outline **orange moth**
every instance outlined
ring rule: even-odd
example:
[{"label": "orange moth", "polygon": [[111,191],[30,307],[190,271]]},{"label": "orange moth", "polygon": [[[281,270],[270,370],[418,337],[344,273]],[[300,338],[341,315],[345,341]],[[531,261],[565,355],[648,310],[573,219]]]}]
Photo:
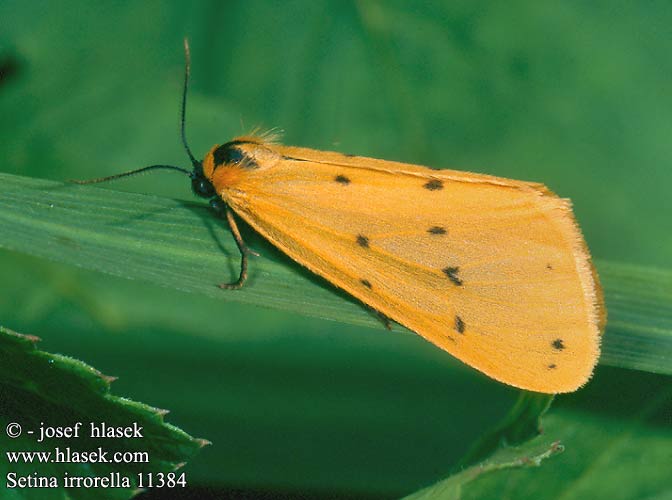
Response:
[{"label": "orange moth", "polygon": [[406,327],[471,366],[497,380],[519,388],[546,393],[572,392],[587,382],[599,357],[600,339],[606,317],[601,288],[586,245],[573,216],[570,203],[539,184],[452,170],[435,170],[421,166],[298,147],[285,146],[259,136],[240,137],[212,148],[200,162],[194,158],[185,141],[184,121],[190,54],[185,40],[187,61],[182,106],[182,139],[193,166],[193,171],[167,165],[155,165],[113,176],[79,182],[92,184],[158,168],[178,170],[190,176],[194,193],[211,200],[211,206],[226,217],[241,254],[240,278],[234,283],[219,285],[233,290],[246,282],[248,250],[237,228],[236,215],[292,259],[358,299],[378,313]]}]

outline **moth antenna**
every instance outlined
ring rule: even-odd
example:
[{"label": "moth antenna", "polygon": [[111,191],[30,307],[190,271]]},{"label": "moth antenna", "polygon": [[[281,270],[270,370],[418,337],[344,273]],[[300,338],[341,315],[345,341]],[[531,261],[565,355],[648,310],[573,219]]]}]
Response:
[{"label": "moth antenna", "polygon": [[70,182],[81,185],[98,183],[110,181],[125,177],[128,177],[148,171],[158,169],[162,169],[175,170],[185,174],[190,177],[193,175],[191,171],[176,166],[168,165],[153,165],[138,169],[117,174],[98,178],[82,180],[72,179]]},{"label": "moth antenna", "polygon": [[190,78],[190,69],[191,63],[190,48],[188,38],[184,37],[185,62],[185,66],[183,87],[180,117],[180,122],[181,140],[185,150],[187,153],[194,168],[200,167],[200,162],[195,158],[190,149],[187,142],[185,129],[186,117],[186,107],[188,87]]},{"label": "moth antenna", "polygon": [[[200,168],[200,162],[196,160],[189,147],[186,138],[185,126],[186,118],[186,104],[188,87],[190,75],[190,65],[191,61],[189,43],[186,36],[184,40],[185,58],[185,68],[183,88],[180,115],[180,124],[181,140],[185,150],[189,157],[194,168]],[[187,175],[193,179],[194,173],[190,171],[180,167],[169,165],[153,165],[138,169],[104,177],[84,180],[71,180],[71,182],[78,184],[92,184],[110,181],[131,176],[152,170],[159,169],[165,169],[178,171]]]}]

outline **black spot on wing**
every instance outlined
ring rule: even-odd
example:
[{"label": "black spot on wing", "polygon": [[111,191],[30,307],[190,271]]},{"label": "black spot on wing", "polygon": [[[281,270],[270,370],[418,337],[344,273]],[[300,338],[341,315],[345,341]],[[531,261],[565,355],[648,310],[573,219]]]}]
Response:
[{"label": "black spot on wing", "polygon": [[374,309],[373,310],[374,312],[378,318],[383,324],[387,330],[391,330],[392,328],[392,320],[381,312]]},{"label": "black spot on wing", "polygon": [[435,179],[429,181],[423,185],[424,188],[432,191],[435,190],[439,190],[443,189],[443,181]]},{"label": "black spot on wing", "polygon": [[369,281],[365,279],[361,279],[360,281],[362,285],[369,289],[372,289],[372,285]]},{"label": "black spot on wing", "polygon": [[551,264],[550,263],[546,265],[546,268],[549,270],[553,270],[553,268]]},{"label": "black spot on wing", "polygon": [[358,235],[356,240],[358,245],[364,248],[369,248],[369,238],[365,236],[361,235]]},{"label": "black spot on wing", "polygon": [[345,185],[347,185],[351,182],[349,178],[343,175],[337,175],[334,180],[338,183]]},{"label": "black spot on wing", "polygon": [[443,235],[447,233],[446,229],[440,226],[433,226],[428,229],[427,232],[434,235]]},{"label": "black spot on wing", "polygon": [[458,333],[463,334],[465,330],[466,326],[464,322],[461,318],[461,317],[456,315],[455,318],[455,329]]},{"label": "black spot on wing", "polygon": [[550,369],[554,369],[558,366],[557,365],[553,363],[554,364],[549,364],[548,367]]},{"label": "black spot on wing", "polygon": [[555,339],[551,344],[554,349],[559,350],[564,350],[565,348],[564,344],[562,339]]},{"label": "black spot on wing", "polygon": [[464,283],[463,282],[458,276],[459,271],[459,267],[447,267],[442,270],[442,271],[450,280],[454,285],[460,286]]}]

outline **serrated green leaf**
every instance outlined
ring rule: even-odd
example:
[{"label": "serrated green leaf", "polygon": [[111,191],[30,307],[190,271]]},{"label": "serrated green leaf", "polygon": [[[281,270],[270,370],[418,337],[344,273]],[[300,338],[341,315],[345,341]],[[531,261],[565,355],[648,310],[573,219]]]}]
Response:
[{"label": "serrated green leaf", "polygon": [[[37,338],[18,334],[0,326],[0,451],[0,474],[3,479],[0,498],[23,499],[93,499],[102,498],[123,499],[132,497],[138,491],[138,474],[173,472],[194,456],[206,442],[192,437],[176,427],[164,422],[164,411],[111,394],[110,387],[112,380],[79,360],[38,350],[35,346]],[[106,478],[118,487],[100,488],[66,487],[66,477],[91,477]],[[92,425],[102,432],[103,426],[136,429],[142,438],[128,431],[128,437],[108,438],[91,437]],[[71,428],[69,436],[48,436],[48,429]],[[18,487],[22,484],[56,484],[50,488]],[[126,453],[121,462],[115,460],[114,453]],[[26,454],[18,456],[15,452]]]},{"label": "serrated green leaf", "polygon": [[513,446],[521,444],[534,438],[541,432],[541,419],[548,409],[554,399],[553,395],[543,394],[524,391],[520,391],[519,397],[510,411],[495,428],[483,435],[460,461],[458,466],[462,467],[473,464],[485,458],[504,446]]},{"label": "serrated green leaf", "polygon": [[[672,462],[672,389],[667,378],[641,373],[635,375],[611,370],[611,377],[604,377],[584,390],[558,399],[558,403],[543,418],[543,434],[520,446],[499,448],[491,457],[409,497],[415,500],[448,499],[474,500],[488,498],[511,500],[524,498],[576,500],[591,498],[627,500],[635,498],[668,498],[672,493],[672,484],[669,473]],[[540,463],[560,449],[565,449],[555,460]],[[619,386],[619,401],[613,401],[613,388]],[[542,465],[534,469],[525,466]]]},{"label": "serrated green leaf", "polygon": [[543,460],[563,451],[562,445],[546,436],[540,436],[541,428],[541,419],[550,406],[554,396],[521,391],[519,398],[510,411],[495,428],[481,437],[455,468],[460,470],[446,479],[406,497],[410,500],[449,499],[462,499],[463,488],[480,476],[507,469],[522,467],[539,466]]},{"label": "serrated green leaf", "polygon": [[[22,177],[0,173],[0,247],[131,279],[137,279],[180,290],[199,293],[226,300],[255,304],[358,325],[375,325],[375,319],[355,302],[287,259],[260,238],[248,231],[244,234],[249,245],[263,256],[252,259],[249,284],[241,290],[228,293],[216,288],[216,282],[235,280],[239,258],[235,244],[217,219],[201,204]],[[597,266],[604,284],[609,317],[602,360],[605,364],[661,373],[672,373],[672,272],[599,261]]]},{"label": "serrated green leaf", "polygon": [[[542,500],[579,500],[587,498],[607,498],[615,500],[628,500],[637,498],[668,498],[672,493],[670,466],[672,462],[672,388],[667,377],[655,377],[650,374],[629,372],[619,373],[614,370],[611,377],[603,377],[599,382],[589,385],[585,390],[558,401],[543,419],[544,436],[549,439],[556,439],[564,446],[565,452],[554,461],[534,471],[520,469],[504,474],[480,478],[472,483],[463,496],[463,500],[495,497],[504,500],[526,498]],[[615,400],[612,393],[615,387],[619,387],[619,397]]]},{"label": "serrated green leaf", "polygon": [[549,442],[548,438],[540,436],[522,446],[501,448],[489,458],[458,473],[436,484],[405,497],[405,500],[431,500],[435,499],[448,500],[458,500],[463,498],[464,489],[472,482],[481,477],[500,471],[518,468],[537,467],[545,460],[563,451],[563,446],[556,442]]}]

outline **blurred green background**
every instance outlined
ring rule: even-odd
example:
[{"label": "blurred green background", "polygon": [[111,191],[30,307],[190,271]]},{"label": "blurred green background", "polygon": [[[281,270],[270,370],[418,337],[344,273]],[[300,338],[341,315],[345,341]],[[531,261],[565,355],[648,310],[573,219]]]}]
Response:
[{"label": "blurred green background", "polygon": [[[344,1],[78,2],[26,2],[0,1],[0,172],[59,180],[96,177],[156,163],[189,166],[178,137],[178,107],[183,65],[182,38],[191,40],[192,70],[187,132],[195,155],[255,127],[282,129],[284,143],[541,182],[572,201],[594,258],[669,269],[672,246],[670,186],[672,83],[672,5],[666,2],[471,2]],[[114,392],[171,410],[168,420],[193,435],[213,441],[186,469],[199,495],[294,494],[379,498],[409,493],[445,476],[472,443],[503,416],[519,392],[466,369],[415,335],[349,326],[187,294],[72,268],[1,250],[0,323],[13,329],[42,337],[44,349],[79,357],[110,375],[120,376]],[[179,176],[164,174],[128,180],[104,187],[192,200],[188,184]],[[631,372],[599,367],[593,383],[603,397],[618,395]],[[579,404],[570,395],[557,400],[558,405]],[[223,277],[203,276],[214,283]]]}]

